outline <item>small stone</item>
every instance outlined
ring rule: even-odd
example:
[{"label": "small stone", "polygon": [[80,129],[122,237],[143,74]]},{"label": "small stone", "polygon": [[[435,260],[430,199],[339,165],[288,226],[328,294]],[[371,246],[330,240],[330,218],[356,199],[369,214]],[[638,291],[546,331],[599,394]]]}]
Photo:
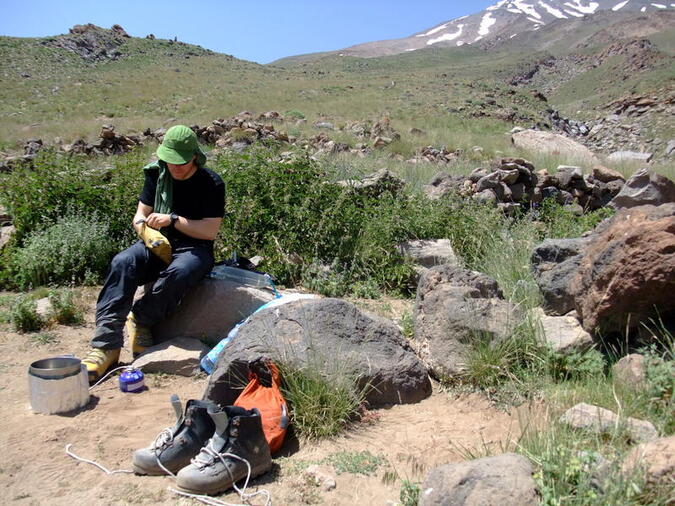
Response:
[{"label": "small stone", "polygon": [[675,436],[661,438],[636,446],[625,458],[621,466],[621,470],[623,474],[630,475],[639,470],[644,471],[646,480],[649,485],[656,484],[673,484],[673,478],[675,475]]},{"label": "small stone", "polygon": [[568,315],[562,316],[551,316],[541,315],[542,337],[543,341],[549,344],[554,351],[564,354],[568,354],[585,351],[591,348],[593,344],[593,340],[590,334],[584,330],[579,321],[573,316]]},{"label": "small stone", "polygon": [[646,378],[645,373],[645,356],[638,354],[630,354],[620,359],[612,368],[614,382],[633,389],[638,389],[643,386]]},{"label": "small stone", "polygon": [[316,465],[310,465],[304,472],[305,476],[314,481],[314,483],[325,491],[330,491],[336,488],[336,483],[335,479],[325,467]]},{"label": "small stone", "polygon": [[566,411],[560,418],[560,422],[576,429],[583,429],[598,434],[606,434],[615,432],[618,428],[624,428],[632,441],[639,443],[650,441],[657,438],[658,434],[654,426],[650,422],[633,418],[620,419],[614,412],[600,407],[583,403],[579,403]]},{"label": "small stone", "polygon": [[144,373],[164,373],[185,376],[192,376],[199,367],[199,361],[202,355],[208,351],[207,347],[197,339],[183,338],[178,337],[146,349],[147,350],[132,363],[134,367],[142,369]]},{"label": "small stone", "polygon": [[36,311],[39,316],[44,319],[48,318],[52,310],[52,306],[50,301],[48,297],[44,297],[36,301]]},{"label": "small stone", "polygon": [[652,153],[643,153],[631,151],[617,151],[610,154],[607,158],[608,161],[613,162],[633,162],[648,163],[652,158]]}]

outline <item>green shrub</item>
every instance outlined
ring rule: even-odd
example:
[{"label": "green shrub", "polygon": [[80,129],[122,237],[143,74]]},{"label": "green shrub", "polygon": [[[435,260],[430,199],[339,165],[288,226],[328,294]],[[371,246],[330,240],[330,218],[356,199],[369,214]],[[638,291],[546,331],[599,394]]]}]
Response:
[{"label": "green shrub", "polygon": [[117,245],[110,238],[110,230],[107,223],[98,221],[97,216],[89,217],[78,215],[72,215],[61,218],[54,224],[42,230],[31,233],[26,239],[24,247],[15,251],[13,261],[14,281],[21,289],[49,284],[65,285],[75,283],[96,283],[104,273],[111,257],[117,249]]},{"label": "green shrub", "polygon": [[35,332],[41,329],[45,324],[44,320],[38,315],[36,301],[31,297],[27,296],[23,296],[17,298],[11,310],[11,321],[15,330],[19,332]]},{"label": "green shrub", "polygon": [[74,300],[73,292],[69,290],[55,290],[50,292],[49,299],[51,306],[51,317],[55,319],[58,323],[65,325],[76,324],[81,324],[84,320],[84,313],[82,308],[78,307]]},{"label": "green shrub", "polygon": [[575,352],[567,354],[559,353],[547,348],[545,355],[546,365],[550,376],[556,381],[575,380],[579,380],[597,377],[603,375],[606,364],[603,355],[597,350],[593,349],[583,352]]},{"label": "green shrub", "polygon": [[399,497],[400,502],[402,506],[417,506],[419,502],[420,493],[421,491],[419,482],[414,482],[407,479],[403,480],[400,488]]},{"label": "green shrub", "polygon": [[372,475],[385,460],[381,457],[372,455],[369,451],[354,452],[340,451],[332,454],[325,458],[322,462],[333,466],[337,474],[348,473],[353,474]]},{"label": "green shrub", "polygon": [[[143,183],[142,167],[145,163],[146,151],[137,150],[129,154],[112,158],[92,159],[84,157],[62,155],[50,150],[39,152],[31,167],[20,168],[0,176],[0,202],[7,207],[16,228],[16,239],[19,244],[32,232],[45,228],[45,223],[54,223],[61,217],[75,212],[90,213],[94,210],[101,216],[105,216],[108,224],[110,237],[114,240],[130,242],[133,237],[133,231],[130,224]],[[106,164],[113,162],[114,166],[102,169],[96,166],[104,160]]]},{"label": "green shrub", "polygon": [[309,367],[302,369],[296,369],[282,366],[283,393],[290,407],[292,422],[299,434],[309,439],[313,439],[332,436],[343,430],[349,421],[355,418],[364,399],[364,389],[358,387],[355,380],[346,375],[338,375],[329,379],[321,375],[316,367]]},{"label": "green shrub", "polygon": [[285,113],[286,119],[304,119],[305,115],[300,111],[296,109],[291,109],[293,110],[290,110]]}]

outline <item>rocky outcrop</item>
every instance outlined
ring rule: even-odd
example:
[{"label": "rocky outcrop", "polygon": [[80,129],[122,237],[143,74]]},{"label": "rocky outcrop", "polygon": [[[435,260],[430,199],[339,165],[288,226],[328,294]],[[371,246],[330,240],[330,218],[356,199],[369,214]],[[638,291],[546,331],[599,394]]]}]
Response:
[{"label": "rocky outcrop", "polygon": [[639,326],[641,321],[659,317],[666,322],[675,315],[675,307],[672,296],[675,291],[675,203],[658,206],[643,206],[620,210],[612,219],[594,232],[591,240],[585,248],[571,288],[574,298],[575,308],[587,331],[594,332],[599,329],[606,333],[619,332]]},{"label": "rocky outcrop", "polygon": [[411,343],[419,355],[437,378],[447,379],[459,377],[463,374],[467,354],[471,348],[472,344],[484,339],[491,341],[499,341],[510,338],[515,327],[522,322],[519,310],[512,304],[503,299],[502,293],[495,281],[483,274],[451,265],[441,265],[431,269],[422,276],[418,286],[415,308],[415,327],[414,338]]},{"label": "rocky outcrop", "polygon": [[459,265],[459,261],[452,247],[452,242],[448,239],[440,239],[436,240],[418,240],[401,243],[396,248],[402,256],[410,259],[417,265],[427,268],[431,268],[437,265],[448,264]]},{"label": "rocky outcrop", "polygon": [[609,206],[615,209],[630,208],[645,205],[652,205],[657,206],[667,203],[675,203],[675,182],[666,177],[643,168],[633,174],[621,189],[619,193],[609,202]]},{"label": "rocky outcrop", "polygon": [[584,403],[579,403],[566,411],[560,418],[560,423],[564,424],[576,429],[581,429],[598,434],[613,434],[619,431],[624,431],[632,441],[639,443],[650,441],[657,438],[658,434],[654,426],[650,422],[633,418],[629,418],[621,419],[612,411],[596,406],[591,405]]},{"label": "rocky outcrop", "polygon": [[341,381],[352,378],[365,390],[367,401],[373,406],[418,402],[431,394],[431,386],[426,369],[415,355],[397,327],[391,321],[364,313],[348,302],[337,299],[314,299],[293,302],[254,314],[247,323],[240,327],[236,336],[224,349],[210,378],[205,394],[206,398],[225,405],[234,402],[245,382],[248,361],[266,356],[295,369],[310,368],[319,372],[329,381]]},{"label": "rocky outcrop", "polygon": [[491,505],[510,506],[534,506],[539,504],[532,466],[526,458],[512,453],[457,463],[449,464],[433,469],[428,473],[422,486],[419,502],[420,506],[439,506],[452,505],[475,506]]}]

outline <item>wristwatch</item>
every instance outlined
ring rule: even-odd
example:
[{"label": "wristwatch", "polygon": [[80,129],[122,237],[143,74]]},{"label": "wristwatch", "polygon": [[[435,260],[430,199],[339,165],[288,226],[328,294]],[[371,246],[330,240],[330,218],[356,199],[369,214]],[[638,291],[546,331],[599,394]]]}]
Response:
[{"label": "wristwatch", "polygon": [[175,227],[175,223],[177,222],[179,217],[176,213],[172,212],[170,215],[170,225],[172,228]]}]

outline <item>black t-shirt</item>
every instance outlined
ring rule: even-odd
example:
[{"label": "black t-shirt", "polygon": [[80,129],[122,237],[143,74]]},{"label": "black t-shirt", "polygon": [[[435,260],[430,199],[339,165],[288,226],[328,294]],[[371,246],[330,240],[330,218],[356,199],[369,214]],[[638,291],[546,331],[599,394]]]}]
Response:
[{"label": "black t-shirt", "polygon": [[[191,177],[185,180],[173,180],[173,195],[172,212],[182,217],[193,220],[197,220],[205,218],[222,218],[224,214],[224,184],[220,176],[208,168],[200,167]],[[145,170],[145,183],[139,199],[143,204],[154,207],[156,188],[159,175],[159,169],[153,170]],[[171,242],[178,241],[186,243],[203,244],[212,244],[213,241],[208,241],[192,238],[172,228],[164,231]]]}]

